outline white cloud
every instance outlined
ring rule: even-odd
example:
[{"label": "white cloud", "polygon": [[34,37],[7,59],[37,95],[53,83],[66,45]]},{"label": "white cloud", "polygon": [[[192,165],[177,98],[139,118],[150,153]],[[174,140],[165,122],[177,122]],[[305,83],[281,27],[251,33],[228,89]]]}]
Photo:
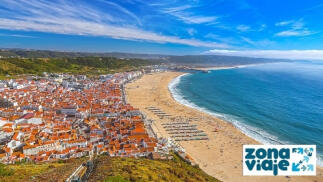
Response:
[{"label": "white cloud", "polygon": [[323,3],[319,3],[321,4],[318,4],[309,8],[305,9],[305,11],[311,11],[311,14],[313,10],[318,10],[322,9],[323,5]]},{"label": "white cloud", "polygon": [[211,16],[195,15],[190,12],[184,10],[187,10],[193,8],[193,6],[189,5],[184,5],[182,6],[167,8],[163,9],[162,12],[170,15],[173,16],[187,24],[195,24],[216,23],[217,23],[218,16]]},{"label": "white cloud", "polygon": [[0,6],[4,6],[10,12],[17,12],[13,18],[12,16],[4,17],[1,13],[0,18],[0,29],[27,31],[49,32],[52,33],[78,35],[96,36],[109,37],[119,39],[146,41],[161,43],[172,43],[193,46],[221,48],[229,47],[225,44],[223,44],[192,39],[185,39],[178,37],[159,34],[141,29],[132,24],[128,24],[130,18],[137,20],[137,17],[132,13],[117,4],[109,4],[118,12],[118,16],[101,11],[92,7],[87,4],[78,3],[76,4],[71,1],[65,1],[60,4],[58,3],[39,0],[19,1],[3,0],[5,2]]},{"label": "white cloud", "polygon": [[222,36],[212,33],[209,33],[204,36],[204,37],[208,39],[214,40],[224,43],[232,45],[240,43],[236,41],[236,39],[232,37],[228,37]]},{"label": "white cloud", "polygon": [[267,27],[267,25],[265,24],[261,24],[259,29],[258,30],[258,31],[262,31],[266,29]]},{"label": "white cloud", "polygon": [[236,27],[237,29],[238,30],[242,32],[245,32],[250,30],[250,27],[246,25],[240,25]]},{"label": "white cloud", "polygon": [[217,39],[221,37],[221,36],[218,35],[213,33],[209,33],[205,35],[206,38],[215,39]]},{"label": "white cloud", "polygon": [[29,21],[13,20],[0,18],[0,28],[2,29],[19,30],[32,31],[49,32],[61,34],[87,35],[98,36],[103,36],[110,37],[118,39],[137,40],[141,40],[162,43],[172,43],[183,44],[192,46],[213,47],[220,47],[224,48],[229,46],[224,44],[220,44],[212,42],[207,42],[191,39],[183,39],[173,36],[167,36],[161,35],[151,32],[144,31],[136,28],[121,27],[110,25],[104,25],[97,23],[93,22],[81,21],[73,19],[62,19],[58,18],[48,23]]},{"label": "white cloud", "polygon": [[274,25],[279,26],[284,26],[292,24],[294,21],[295,20],[291,20],[289,21],[284,21],[278,22]]},{"label": "white cloud", "polygon": [[315,33],[316,32],[310,31],[306,28],[304,23],[302,19],[298,19],[300,20],[292,20],[279,22],[275,24],[276,26],[281,27],[285,27],[288,29],[279,32],[275,34],[275,36],[282,37],[292,37],[290,36],[298,37],[311,35]]},{"label": "white cloud", "polygon": [[267,25],[265,24],[261,24],[257,26],[252,27],[247,25],[242,24],[240,25],[239,25],[235,27],[237,31],[238,30],[240,32],[260,32],[266,29],[267,27]]},{"label": "white cloud", "polygon": [[217,21],[218,17],[214,16],[196,16],[186,12],[171,12],[173,13],[168,13],[175,17],[187,24],[196,24],[213,23],[217,23]]},{"label": "white cloud", "polygon": [[14,34],[2,34],[1,32],[0,36],[7,37],[11,37],[26,38],[36,38],[38,37],[26,35]]},{"label": "white cloud", "polygon": [[307,36],[315,33],[307,30],[285,30],[287,31],[282,31],[275,34],[275,36],[285,37],[296,36]]},{"label": "white cloud", "polygon": [[168,8],[167,8],[163,11],[169,13],[181,11],[192,8],[192,6],[190,5],[183,5],[181,6],[180,6]]},{"label": "white cloud", "polygon": [[197,32],[197,30],[193,28],[189,28],[188,30],[187,28],[187,33],[191,36],[195,35]]},{"label": "white cloud", "polygon": [[230,56],[253,57],[254,58],[268,58],[281,59],[302,60],[323,60],[323,50],[230,50],[218,49],[214,49],[206,52],[204,53],[209,54],[223,55]]},{"label": "white cloud", "polygon": [[118,9],[123,13],[128,15],[137,21],[139,25],[140,23],[140,25],[142,24],[140,20],[136,15],[125,8],[115,3],[103,0],[100,0],[100,1],[109,5],[112,6],[116,7]]},{"label": "white cloud", "polygon": [[267,39],[259,40],[252,40],[249,38],[245,37],[241,37],[242,40],[247,43],[254,46],[259,47],[264,47],[269,46],[275,44],[275,42]]},{"label": "white cloud", "polygon": [[275,24],[275,26],[286,27],[288,27],[294,30],[299,30],[304,28],[304,23],[302,19],[298,20],[292,20],[279,22]]}]

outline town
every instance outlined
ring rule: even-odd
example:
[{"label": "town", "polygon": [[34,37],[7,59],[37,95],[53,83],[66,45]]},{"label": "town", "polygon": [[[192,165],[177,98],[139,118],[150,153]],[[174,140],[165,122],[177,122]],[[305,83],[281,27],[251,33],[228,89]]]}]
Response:
[{"label": "town", "polygon": [[23,79],[13,79],[0,81],[0,105],[0,160],[2,163],[11,164],[21,160],[40,162],[82,157],[94,154],[107,154],[112,157],[116,156],[127,157],[136,157],[159,156],[155,154],[159,151],[169,152],[165,147],[165,142],[159,142],[154,136],[153,131],[146,131],[151,127],[146,127],[143,114],[137,109],[126,103],[126,101],[123,89],[123,85],[132,80],[139,78],[145,72],[141,71],[103,75],[96,78],[89,78],[85,75],[53,74],[44,73],[43,77],[33,76]]}]

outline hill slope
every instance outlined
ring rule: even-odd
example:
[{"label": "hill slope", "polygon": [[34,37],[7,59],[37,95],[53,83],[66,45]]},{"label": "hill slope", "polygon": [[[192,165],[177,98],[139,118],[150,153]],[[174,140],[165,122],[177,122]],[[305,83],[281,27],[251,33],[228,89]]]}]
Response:
[{"label": "hill slope", "polygon": [[0,56],[7,57],[13,57],[36,58],[65,58],[88,57],[114,57],[123,59],[127,58],[138,59],[142,59],[149,60],[153,62],[160,62],[170,64],[192,66],[231,66],[247,64],[251,64],[289,61],[291,60],[275,59],[258,58],[244,57],[226,56],[220,55],[184,55],[178,56],[172,55],[150,54],[143,54],[125,53],[115,52],[99,53],[77,52],[48,51],[44,50],[35,50],[13,49],[0,49]]},{"label": "hill slope", "polygon": [[110,57],[106,57],[102,58],[98,57],[79,57],[75,58],[39,58],[35,59],[31,58],[24,59],[20,58],[4,58],[0,59],[0,76],[10,75],[11,76],[15,75],[28,74],[40,74],[44,72],[50,72],[48,73],[59,72],[67,72],[79,74],[99,74],[119,72],[126,71],[130,71],[138,69],[139,67],[153,64],[151,61],[139,59],[121,59]]},{"label": "hill slope", "polygon": [[[93,170],[88,180],[90,182],[104,181],[105,182],[134,182],[149,181],[170,182],[168,181],[177,182],[219,182],[218,180],[208,175],[196,166],[192,166],[179,158],[177,155],[173,154],[173,160],[152,160],[144,158],[123,158],[117,157],[111,158],[106,155],[101,155],[96,158],[96,166]],[[36,164],[32,163],[25,163],[9,165],[0,164],[0,181],[9,182],[17,182],[24,181],[31,182],[36,181],[40,182],[44,181],[58,181],[63,182],[69,177],[78,166],[87,160],[87,158],[81,158],[79,159],[71,159],[64,161],[41,163]]]},{"label": "hill slope", "polygon": [[37,163],[39,164],[29,163],[14,164],[8,165],[0,164],[0,182],[20,182],[22,181],[27,182],[54,181],[63,181],[81,164],[87,159],[85,158],[81,158],[79,159],[71,159],[64,161],[44,163]]},{"label": "hill slope", "polygon": [[110,158],[107,156],[99,156],[96,167],[90,177],[88,181],[91,182],[98,181],[113,182],[144,181],[155,181],[166,182],[170,181],[175,182],[197,182],[204,182],[208,181],[213,182],[218,182],[218,180],[208,175],[204,172],[198,167],[189,165],[189,164],[182,160],[176,155],[174,154],[174,158],[171,160],[153,160],[142,158],[138,159],[132,158]]}]

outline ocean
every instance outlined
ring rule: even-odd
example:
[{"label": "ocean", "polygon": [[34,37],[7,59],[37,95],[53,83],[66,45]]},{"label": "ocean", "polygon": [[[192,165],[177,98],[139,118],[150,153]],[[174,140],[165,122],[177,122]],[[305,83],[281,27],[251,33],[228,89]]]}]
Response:
[{"label": "ocean", "polygon": [[233,124],[244,133],[260,142],[264,144],[317,144],[317,149],[318,165],[323,166],[323,63],[317,62],[308,62],[304,61],[302,62],[261,64],[244,67],[228,69],[214,70],[207,73],[189,73],[176,78],[169,84],[169,89],[172,93],[174,99],[183,104],[208,113]]}]

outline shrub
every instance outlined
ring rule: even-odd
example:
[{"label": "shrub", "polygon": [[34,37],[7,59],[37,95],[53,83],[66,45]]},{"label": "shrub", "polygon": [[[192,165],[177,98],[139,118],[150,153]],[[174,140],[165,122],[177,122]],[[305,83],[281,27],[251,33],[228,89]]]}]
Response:
[{"label": "shrub", "polygon": [[10,176],[14,174],[14,170],[9,168],[7,168],[9,167],[3,164],[0,164],[0,176]]},{"label": "shrub", "polygon": [[117,176],[110,176],[103,181],[105,182],[128,182],[130,181],[126,180],[120,176],[119,175]]}]

